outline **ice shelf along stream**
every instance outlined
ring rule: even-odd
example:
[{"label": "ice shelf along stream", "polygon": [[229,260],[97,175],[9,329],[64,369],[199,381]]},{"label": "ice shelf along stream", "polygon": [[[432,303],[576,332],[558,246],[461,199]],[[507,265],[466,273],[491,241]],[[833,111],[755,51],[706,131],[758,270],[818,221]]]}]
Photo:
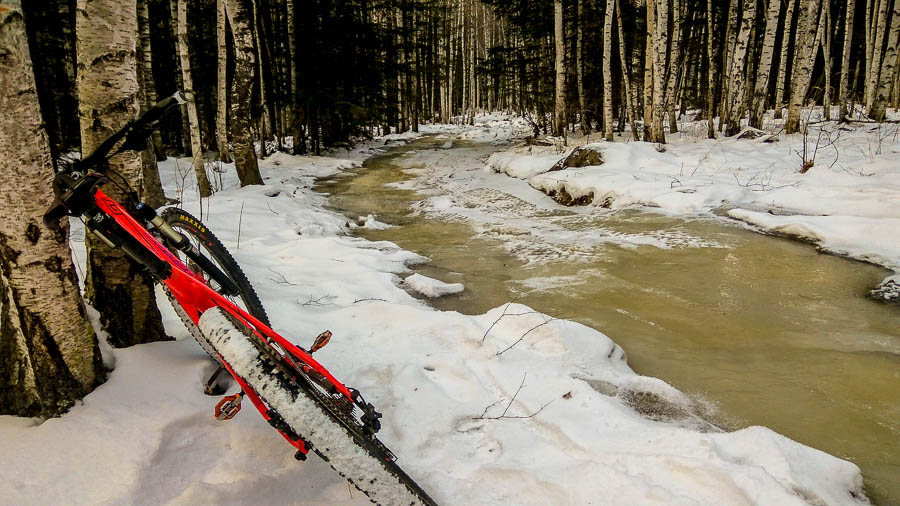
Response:
[{"label": "ice shelf along stream", "polygon": [[[900,504],[900,307],[866,300],[865,294],[887,274],[879,267],[819,253],[814,247],[786,239],[765,236],[710,218],[686,220],[637,211],[577,213],[566,208],[538,209],[514,197],[493,191],[472,196],[472,206],[503,208],[540,226],[544,222],[576,233],[605,232],[610,240],[588,244],[542,244],[539,236],[497,224],[474,224],[465,218],[411,212],[416,203],[441,191],[433,187],[421,192],[386,185],[412,179],[404,153],[447,148],[446,142],[425,139],[369,159],[353,176],[321,180],[316,189],[331,194],[331,205],[349,217],[372,214],[394,227],[384,230],[357,229],[361,236],[375,240],[388,240],[433,260],[415,269],[424,275],[465,285],[464,293],[430,301],[438,309],[477,315],[514,299],[544,313],[584,323],[603,332],[625,349],[630,366],[641,374],[658,377],[711,406],[710,421],[727,430],[761,424],[802,443],[852,461],[861,467],[869,496],[877,504]],[[461,144],[459,156],[482,156],[494,147]],[[636,237],[675,238],[669,247],[632,240]],[[528,249],[527,262],[519,250]]]}]

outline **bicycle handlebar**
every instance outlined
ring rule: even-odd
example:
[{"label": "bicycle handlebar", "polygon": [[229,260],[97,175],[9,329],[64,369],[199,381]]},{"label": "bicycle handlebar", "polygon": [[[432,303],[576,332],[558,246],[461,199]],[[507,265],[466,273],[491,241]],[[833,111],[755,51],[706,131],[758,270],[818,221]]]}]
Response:
[{"label": "bicycle handlebar", "polygon": [[[158,126],[159,121],[186,101],[178,90],[175,94],[159,102],[146,111],[142,116],[130,122],[106,139],[90,154],[72,165],[72,171],[84,171],[98,165],[100,161],[105,160],[124,150],[141,150],[145,148],[146,141],[152,133]],[[125,141],[117,152],[109,156],[110,152],[124,137]]]},{"label": "bicycle handlebar", "polygon": [[[102,182],[102,177],[75,179],[68,174],[74,171],[85,172],[124,150],[144,150],[147,140],[163,118],[186,102],[180,91],[176,93],[154,105],[138,118],[130,122],[106,139],[86,157],[73,163],[69,168],[57,174],[53,182],[55,200],[43,217],[44,225],[51,229],[56,229],[60,219],[69,214],[78,214],[81,210],[72,207],[82,207],[84,196],[80,195]],[[109,153],[124,139],[119,149],[111,154]],[[70,200],[72,204],[78,202],[77,206],[69,205]]]}]

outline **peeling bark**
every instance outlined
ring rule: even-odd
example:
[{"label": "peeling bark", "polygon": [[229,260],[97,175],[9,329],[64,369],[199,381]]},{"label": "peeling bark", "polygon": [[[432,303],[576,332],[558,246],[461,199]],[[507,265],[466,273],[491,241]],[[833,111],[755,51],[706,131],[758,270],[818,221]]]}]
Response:
[{"label": "peeling bark", "polygon": [[41,225],[41,217],[53,200],[51,185],[53,174],[48,138],[43,126],[21,8],[20,0],[6,0],[0,14],[0,63],[4,77],[0,83],[0,177],[5,183],[0,188],[0,262],[0,413],[24,416],[48,416],[61,413],[101,382],[104,376],[97,339],[86,319],[68,245],[68,227],[64,224],[59,233],[52,233]]},{"label": "peeling bark", "polygon": [[[87,155],[108,136],[136,117],[139,112],[140,87],[136,67],[136,48],[137,17],[134,3],[123,4],[115,0],[79,0],[76,21],[78,72],[77,82],[82,138],[82,154]],[[88,299],[101,314],[101,319],[114,345],[121,346],[167,339],[163,329],[151,279],[128,260],[121,251],[112,249],[91,234],[86,239],[88,261],[85,286]],[[132,188],[141,188],[142,166],[139,153],[127,151],[109,161],[110,168],[118,172]],[[119,188],[110,184],[105,190],[114,198],[122,200],[125,196]]]}]

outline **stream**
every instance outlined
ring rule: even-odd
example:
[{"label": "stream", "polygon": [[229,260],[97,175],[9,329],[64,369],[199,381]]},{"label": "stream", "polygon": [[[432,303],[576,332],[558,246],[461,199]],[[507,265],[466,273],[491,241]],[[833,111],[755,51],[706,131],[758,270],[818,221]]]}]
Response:
[{"label": "stream", "polygon": [[[813,246],[782,238],[765,236],[715,218],[680,219],[658,213],[565,208],[540,195],[524,198],[525,191],[504,192],[500,175],[478,170],[487,154],[500,148],[490,145],[425,138],[369,159],[354,175],[321,180],[315,189],[330,194],[330,206],[352,219],[370,214],[394,227],[383,230],[357,228],[358,235],[374,240],[387,240],[433,260],[414,269],[426,276],[466,285],[463,293],[429,301],[435,308],[477,315],[513,300],[553,316],[581,322],[603,332],[625,349],[629,365],[638,373],[661,378],[706,405],[710,422],[729,430],[761,424],[795,440],[856,463],[862,469],[868,495],[877,504],[900,504],[900,310],[864,297],[888,272],[880,267],[818,253]],[[458,172],[434,176],[434,167],[452,159],[465,160]],[[443,182],[465,177],[449,191]],[[441,206],[460,209],[439,213]]]}]

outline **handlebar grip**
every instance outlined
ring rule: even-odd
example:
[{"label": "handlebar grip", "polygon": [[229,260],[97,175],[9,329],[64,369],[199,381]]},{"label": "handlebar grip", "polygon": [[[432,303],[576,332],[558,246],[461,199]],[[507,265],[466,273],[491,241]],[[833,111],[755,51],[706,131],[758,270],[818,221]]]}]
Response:
[{"label": "handlebar grip", "polygon": [[54,231],[59,229],[59,221],[64,217],[69,214],[69,210],[65,206],[58,202],[55,202],[43,216],[43,224],[49,229]]}]

